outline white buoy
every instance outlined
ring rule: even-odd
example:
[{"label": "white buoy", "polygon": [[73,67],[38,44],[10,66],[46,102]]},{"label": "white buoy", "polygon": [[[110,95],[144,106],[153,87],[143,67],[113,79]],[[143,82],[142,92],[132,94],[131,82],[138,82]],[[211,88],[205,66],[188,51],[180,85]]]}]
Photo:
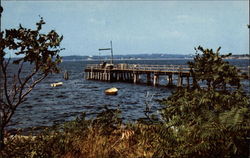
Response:
[{"label": "white buoy", "polygon": [[56,87],[64,85],[63,84],[63,82],[56,82],[58,83],[53,83],[52,82],[51,87]]},{"label": "white buoy", "polygon": [[112,88],[106,89],[105,92],[106,95],[117,95],[118,89],[114,87]]}]

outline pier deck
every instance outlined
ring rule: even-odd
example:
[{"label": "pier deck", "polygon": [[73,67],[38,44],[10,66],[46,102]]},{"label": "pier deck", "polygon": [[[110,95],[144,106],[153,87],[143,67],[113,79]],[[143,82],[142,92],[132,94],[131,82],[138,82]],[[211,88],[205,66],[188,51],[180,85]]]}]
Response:
[{"label": "pier deck", "polygon": [[[166,86],[174,86],[174,82],[176,87],[181,87],[185,85],[185,86],[189,87],[190,85],[190,78],[192,82],[190,71],[190,68],[186,65],[153,65],[131,64],[120,64],[112,65],[108,64],[104,66],[105,65],[99,64],[90,64],[86,66],[85,71],[85,78],[88,80],[97,80],[111,82],[122,81],[120,82],[142,83],[146,83],[150,85],[158,86],[159,84],[159,80],[160,76],[163,76],[166,81],[167,81]],[[249,67],[238,67],[241,71],[247,73],[249,77]],[[176,79],[177,81],[175,82],[172,80]],[[185,80],[185,84],[183,83],[184,79]]]},{"label": "pier deck", "polygon": [[159,77],[162,76],[166,76],[166,80],[168,81],[167,85],[172,86],[174,85],[173,78],[174,74],[178,76],[178,79],[177,86],[183,86],[183,78],[187,78],[187,86],[189,86],[189,79],[190,75],[189,68],[185,65],[152,65],[130,64],[118,64],[111,67],[110,68],[107,64],[104,68],[102,65],[96,64],[91,64],[93,65],[88,65],[85,69],[85,74],[86,72],[85,78],[89,80],[99,80],[111,82],[121,81],[124,82],[139,83],[143,82],[141,76],[145,74],[146,82],[143,83],[152,84],[155,86],[159,85]]}]

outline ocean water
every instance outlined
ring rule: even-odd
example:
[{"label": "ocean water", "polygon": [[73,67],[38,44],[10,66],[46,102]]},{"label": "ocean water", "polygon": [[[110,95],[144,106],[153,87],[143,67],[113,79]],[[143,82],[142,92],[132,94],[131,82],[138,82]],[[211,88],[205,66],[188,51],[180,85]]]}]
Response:
[{"label": "ocean water", "polygon": [[[161,106],[157,100],[167,97],[172,93],[173,89],[167,88],[163,86],[158,87],[148,86],[142,84],[120,83],[122,82],[109,83],[100,81],[86,80],[84,78],[84,69],[87,64],[93,64],[100,63],[97,61],[65,61],[60,65],[62,72],[66,70],[69,72],[69,80],[63,80],[63,73],[55,74],[51,75],[35,87],[33,91],[28,96],[27,101],[18,107],[7,128],[9,129],[24,128],[43,126],[49,126],[62,123],[74,119],[82,113],[85,112],[88,118],[92,118],[102,111],[106,105],[109,108],[118,108],[122,111],[121,115],[124,121],[134,121],[145,116],[144,112],[146,105],[150,105],[152,113],[157,113],[157,110],[161,108]],[[162,65],[182,65],[186,64],[188,60],[131,60],[115,61],[115,63],[143,64]],[[119,89],[118,95],[114,96],[109,96],[104,94],[104,89],[115,87]],[[239,66],[249,66],[249,60],[229,60],[230,63]],[[56,82],[61,82],[62,81],[64,86],[56,87],[51,87],[50,84]],[[247,91],[249,92],[249,81],[243,81]],[[165,85],[167,83],[165,78],[160,78],[160,84]]]}]

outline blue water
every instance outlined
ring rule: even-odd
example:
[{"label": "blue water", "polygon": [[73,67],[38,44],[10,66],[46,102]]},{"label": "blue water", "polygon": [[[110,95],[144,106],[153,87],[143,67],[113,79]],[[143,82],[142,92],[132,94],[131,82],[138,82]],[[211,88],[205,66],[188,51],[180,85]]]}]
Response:
[{"label": "blue water", "polygon": [[[165,87],[157,87],[142,85],[138,85],[127,83],[121,83],[117,82],[113,83],[109,83],[98,81],[84,80],[84,69],[87,64],[93,64],[100,63],[97,61],[65,61],[60,65],[62,72],[66,69],[69,73],[69,80],[64,80],[62,73],[58,74],[54,74],[50,76],[34,88],[34,89],[29,95],[27,101],[18,107],[11,121],[8,126],[9,129],[14,128],[26,128],[40,126],[49,126],[74,119],[83,112],[86,112],[88,118],[93,117],[104,109],[105,105],[111,108],[119,108],[122,112],[122,118],[126,121],[133,121],[139,118],[145,117],[144,112],[147,103],[151,106],[151,111],[156,113],[161,106],[157,101],[157,99],[161,99],[170,95],[173,90]],[[127,60],[122,61],[114,61],[117,63],[144,64],[184,65],[188,60]],[[118,95],[114,96],[108,96],[104,94],[104,90],[111,87],[117,87],[119,90]],[[239,66],[248,66],[249,64],[248,60],[229,60],[230,63]],[[65,83],[60,87],[51,87],[50,84],[55,82],[59,82],[61,81]],[[160,82],[164,86],[166,83],[166,79],[161,77]],[[244,81],[245,86],[249,86],[249,81]]]}]

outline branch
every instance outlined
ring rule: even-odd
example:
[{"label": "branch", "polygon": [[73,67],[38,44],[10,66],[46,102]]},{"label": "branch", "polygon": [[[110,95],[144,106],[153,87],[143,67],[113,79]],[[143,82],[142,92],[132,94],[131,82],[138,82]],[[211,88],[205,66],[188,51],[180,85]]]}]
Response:
[{"label": "branch", "polygon": [[8,66],[11,59],[10,57],[6,63],[5,61],[5,66],[3,62],[2,64],[4,65],[5,69],[6,70]]},{"label": "branch", "polygon": [[1,62],[2,72],[3,72],[4,84],[4,94],[6,98],[8,104],[11,105],[11,103],[10,99],[8,95],[7,86],[7,74],[6,70],[10,60],[10,57],[7,63],[6,61],[5,65],[4,62]]},{"label": "branch", "polygon": [[17,91],[16,84],[17,86],[17,78],[15,74],[13,76],[13,81],[11,90],[9,91],[9,95],[12,96],[12,104],[13,102],[13,101],[16,95]]},{"label": "branch", "polygon": [[[22,97],[19,97],[19,99],[17,103],[13,106],[12,107],[11,112],[9,112],[7,117],[6,122],[9,122],[10,120],[10,119],[14,113],[18,105],[19,105],[24,102],[24,97],[28,95],[36,85],[42,81],[42,80],[46,78],[48,74],[44,73],[43,72],[43,76],[36,80],[29,88],[25,93],[20,96]],[[24,83],[28,81],[26,79]],[[31,74],[30,76],[27,78],[30,78]],[[34,72],[32,73],[33,75],[34,73]],[[24,88],[20,89],[23,90],[23,89]],[[36,72],[38,71],[34,71]],[[23,85],[22,86],[23,88]]]},{"label": "branch", "polygon": [[18,70],[18,79],[21,86],[22,83],[20,76],[20,72],[21,73],[24,62],[22,60],[22,62]]},{"label": "branch", "polygon": [[28,91],[27,91],[22,95],[21,99],[22,99],[31,92],[32,89],[39,83],[48,76],[46,75],[48,74],[43,74],[43,76],[35,81],[31,86],[30,85]]},{"label": "branch", "polygon": [[22,95],[24,87],[29,80],[38,72],[38,69],[36,69],[33,73],[26,77],[25,81],[21,84],[20,88],[19,97],[19,101],[18,101],[19,103],[22,99],[22,97],[23,93]]}]

